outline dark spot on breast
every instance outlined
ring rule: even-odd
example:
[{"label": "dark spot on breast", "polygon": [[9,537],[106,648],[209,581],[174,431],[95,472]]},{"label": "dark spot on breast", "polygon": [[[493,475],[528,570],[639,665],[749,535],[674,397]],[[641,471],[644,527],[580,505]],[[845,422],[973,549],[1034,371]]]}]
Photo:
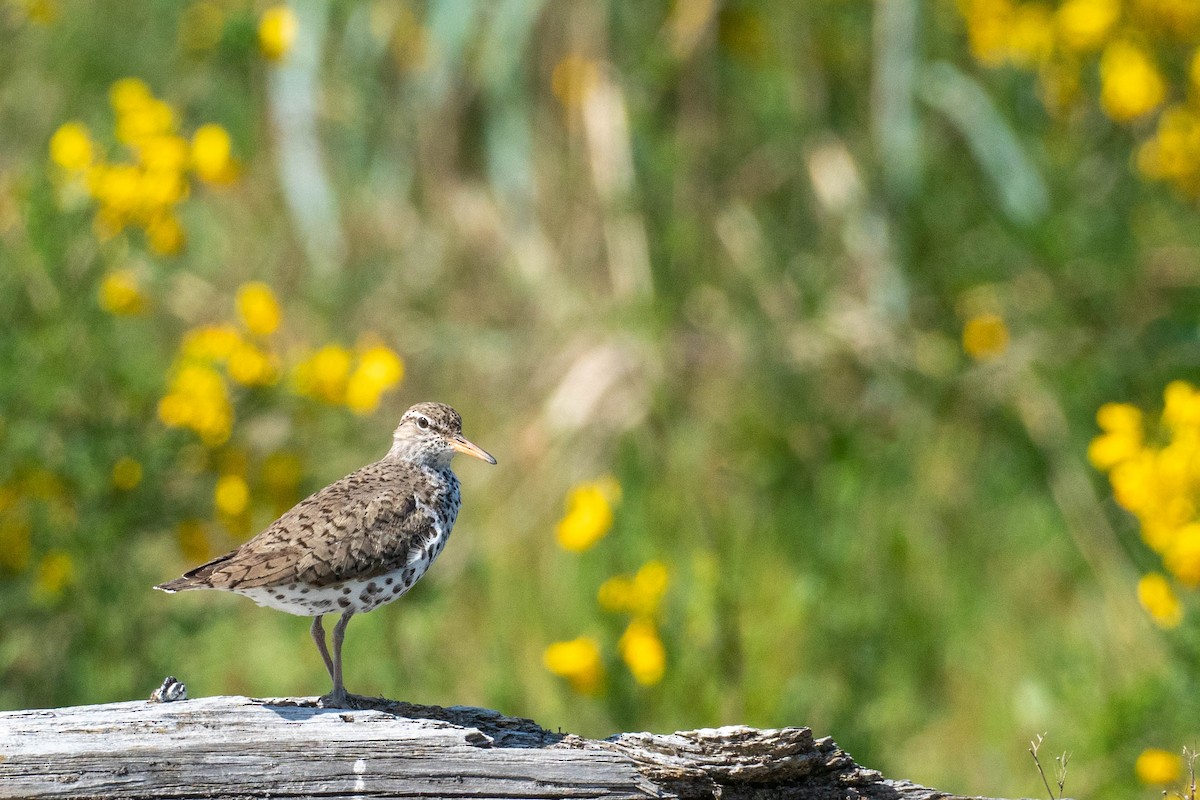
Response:
[{"label": "dark spot on breast", "polygon": [[388,585],[392,585],[394,581],[394,577],[387,577],[385,580],[385,584]]},{"label": "dark spot on breast", "polygon": [[411,584],[413,581],[414,572],[413,568],[409,567],[404,570],[402,578],[405,584]]},{"label": "dark spot on breast", "polygon": [[374,594],[378,592],[379,588],[377,584],[373,581],[368,583],[368,584],[365,590],[366,594]]},{"label": "dark spot on breast", "polygon": [[308,587],[304,587],[299,590],[302,595],[307,594],[311,591]]},{"label": "dark spot on breast", "polygon": [[338,598],[337,602],[340,607],[345,608],[349,607],[351,605],[351,601],[347,597]]},{"label": "dark spot on breast", "polygon": [[352,591],[350,587],[344,587],[342,591],[343,595],[349,595]]},{"label": "dark spot on breast", "polygon": [[392,595],[397,595],[401,594],[404,590],[404,586],[399,584],[392,587]]},{"label": "dark spot on breast", "polygon": [[275,599],[281,601],[285,599],[285,595],[281,593],[276,593],[274,596]]}]

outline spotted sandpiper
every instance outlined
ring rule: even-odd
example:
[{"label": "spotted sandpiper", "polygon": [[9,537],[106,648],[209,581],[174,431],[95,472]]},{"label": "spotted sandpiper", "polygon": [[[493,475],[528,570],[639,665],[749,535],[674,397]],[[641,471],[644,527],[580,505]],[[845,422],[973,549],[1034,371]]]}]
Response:
[{"label": "spotted sandpiper", "polygon": [[[217,589],[244,595],[259,604],[313,619],[311,633],[333,682],[333,691],[317,700],[322,707],[358,707],[364,699],[344,691],[341,654],[345,629],[353,614],[370,611],[402,596],[420,579],[444,547],[461,505],[459,483],[451,468],[451,458],[461,452],[495,465],[497,459],[463,437],[460,414],[445,404],[426,402],[413,405],[402,417],[387,455],[306,498],[241,547],[154,588],[170,593],[195,589]],[[332,633],[333,657],[328,651],[322,616],[333,611],[342,614]]]}]

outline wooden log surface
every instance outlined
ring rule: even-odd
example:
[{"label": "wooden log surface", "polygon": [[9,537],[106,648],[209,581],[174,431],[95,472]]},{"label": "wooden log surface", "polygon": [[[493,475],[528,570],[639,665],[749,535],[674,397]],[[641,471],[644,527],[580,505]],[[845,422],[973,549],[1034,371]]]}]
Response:
[{"label": "wooden log surface", "polygon": [[73,798],[485,798],[766,798],[916,800],[961,800],[958,796],[895,780],[858,765],[829,738],[814,738],[809,728],[757,729],[735,726],[667,734],[624,733],[599,741],[547,730],[533,722],[481,708],[422,706],[381,700],[368,710],[323,709],[305,698],[259,700],[242,697],[213,697],[169,703],[134,702],[0,713],[0,797]]}]

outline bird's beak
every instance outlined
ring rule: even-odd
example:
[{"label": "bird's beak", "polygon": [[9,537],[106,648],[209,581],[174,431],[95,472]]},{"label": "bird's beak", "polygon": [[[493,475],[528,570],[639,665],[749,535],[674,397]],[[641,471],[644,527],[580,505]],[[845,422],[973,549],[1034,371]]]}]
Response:
[{"label": "bird's beak", "polygon": [[496,459],[490,454],[481,448],[460,435],[449,438],[450,446],[457,452],[477,458],[493,465],[497,463]]}]

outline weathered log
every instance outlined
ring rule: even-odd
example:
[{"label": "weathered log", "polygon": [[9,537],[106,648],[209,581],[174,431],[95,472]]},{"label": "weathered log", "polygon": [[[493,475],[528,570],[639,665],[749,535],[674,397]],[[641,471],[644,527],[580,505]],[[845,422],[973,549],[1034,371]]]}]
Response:
[{"label": "weathered log", "polygon": [[735,726],[662,735],[626,732],[601,741],[548,731],[533,722],[481,708],[421,706],[382,700],[370,710],[317,709],[312,699],[257,700],[241,697],[212,697],[172,703],[134,702],[0,713],[0,797],[75,798],[390,798],[394,797],[619,798],[761,798],[899,800],[962,800],[956,796],[884,777],[860,766],[829,738],[814,738],[809,728],[757,729]]}]

